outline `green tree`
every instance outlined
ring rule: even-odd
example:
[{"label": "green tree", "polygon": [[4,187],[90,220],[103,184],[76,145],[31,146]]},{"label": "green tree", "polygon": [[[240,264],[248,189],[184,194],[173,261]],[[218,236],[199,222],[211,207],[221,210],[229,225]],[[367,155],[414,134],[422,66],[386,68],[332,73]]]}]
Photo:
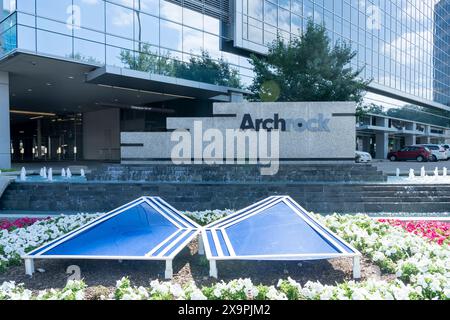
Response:
[{"label": "green tree", "polygon": [[192,56],[188,63],[176,62],[175,75],[180,78],[224,86],[239,88],[241,88],[240,78],[237,70],[232,68],[229,63],[222,59],[216,60],[212,59],[208,52],[203,51],[200,57]]},{"label": "green tree", "polygon": [[188,62],[182,62],[177,60],[171,59],[169,55],[162,56],[152,52],[150,44],[142,44],[140,52],[134,52],[130,50],[123,50],[120,54],[120,60],[129,69],[177,77],[179,78],[207,83],[238,88],[242,88],[238,71],[230,66],[229,63],[222,59],[216,60],[212,59],[208,52],[204,51],[200,57],[192,56]]},{"label": "green tree", "polygon": [[312,21],[308,21],[306,32],[298,37],[294,37],[289,41],[285,41],[279,37],[269,46],[268,54],[264,56],[251,55],[251,60],[255,74],[254,80],[249,89],[253,94],[252,99],[257,101],[361,101],[366,87],[370,81],[364,81],[359,78],[363,69],[354,70],[349,66],[356,53],[351,48],[343,42],[339,42],[332,46],[324,26],[314,24]]},{"label": "green tree", "polygon": [[153,73],[171,76],[175,75],[174,74],[174,64],[169,55],[158,55],[154,52],[152,52],[150,44],[141,44],[141,49],[138,53],[130,50],[122,50],[120,53],[120,58],[121,62],[125,64],[127,68],[135,70]]}]

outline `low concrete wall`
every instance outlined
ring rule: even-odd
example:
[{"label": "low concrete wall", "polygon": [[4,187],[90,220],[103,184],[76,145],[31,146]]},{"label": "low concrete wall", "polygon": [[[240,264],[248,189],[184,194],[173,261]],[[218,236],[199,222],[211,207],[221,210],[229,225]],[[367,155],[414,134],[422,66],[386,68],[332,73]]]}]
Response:
[{"label": "low concrete wall", "polygon": [[1,199],[2,195],[11,182],[12,181],[14,180],[14,177],[6,177],[0,176],[0,197]]}]

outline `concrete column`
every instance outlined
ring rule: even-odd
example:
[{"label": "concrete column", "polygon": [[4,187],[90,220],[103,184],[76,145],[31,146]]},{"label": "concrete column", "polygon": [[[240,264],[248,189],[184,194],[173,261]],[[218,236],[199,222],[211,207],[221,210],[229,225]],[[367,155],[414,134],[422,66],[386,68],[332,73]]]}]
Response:
[{"label": "concrete column", "polygon": [[10,134],[10,112],[9,89],[9,74],[5,72],[0,72],[0,168],[8,169],[11,168],[11,154],[10,147],[11,143]]},{"label": "concrete column", "polygon": [[43,154],[42,153],[42,124],[41,119],[38,119],[37,122],[37,146],[38,152],[37,150],[38,159],[41,159]]},{"label": "concrete column", "polygon": [[365,137],[362,137],[362,141],[363,141],[362,147],[364,152],[370,152],[370,140],[371,138],[367,136],[363,136]]},{"label": "concrete column", "polygon": [[408,146],[416,144],[416,135],[409,135],[405,136],[405,145]]},{"label": "concrete column", "polygon": [[389,142],[389,135],[390,134],[381,132],[376,134],[376,158],[379,159],[385,159],[387,158]]},{"label": "concrete column", "polygon": [[430,138],[431,130],[431,126],[427,125],[426,127],[425,125],[425,135],[426,135],[423,140],[425,141],[423,143],[429,144],[431,141],[430,142],[431,136]]}]

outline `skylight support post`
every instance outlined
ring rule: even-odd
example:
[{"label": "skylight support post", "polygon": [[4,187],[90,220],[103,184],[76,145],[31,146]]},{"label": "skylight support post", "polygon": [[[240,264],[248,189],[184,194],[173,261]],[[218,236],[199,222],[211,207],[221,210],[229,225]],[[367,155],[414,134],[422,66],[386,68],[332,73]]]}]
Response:
[{"label": "skylight support post", "polygon": [[356,256],[354,257],[353,258],[353,278],[356,279],[360,279],[361,277],[361,271],[360,260],[360,256]]},{"label": "skylight support post", "polygon": [[25,270],[26,275],[32,276],[35,270],[34,267],[34,260],[32,259],[25,259]]},{"label": "skylight support post", "polygon": [[172,260],[166,260],[165,278],[166,279],[172,279],[173,275],[173,269]]},{"label": "skylight support post", "polygon": [[218,273],[216,260],[210,260],[210,277],[212,277],[217,279],[218,277]]},{"label": "skylight support post", "polygon": [[201,232],[198,237],[198,254],[200,255],[204,255],[205,253],[204,245],[203,240]]}]

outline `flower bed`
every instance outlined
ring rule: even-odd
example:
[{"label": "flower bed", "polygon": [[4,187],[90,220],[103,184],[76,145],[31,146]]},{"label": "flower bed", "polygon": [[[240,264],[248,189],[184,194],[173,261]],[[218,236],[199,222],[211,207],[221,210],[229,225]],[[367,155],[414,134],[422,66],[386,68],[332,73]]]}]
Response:
[{"label": "flower bed", "polygon": [[446,222],[432,221],[413,221],[391,220],[393,219],[386,220],[382,219],[378,221],[383,223],[387,223],[393,226],[397,226],[402,228],[407,231],[426,238],[441,245],[450,245],[450,223]]},{"label": "flower bed", "polygon": [[225,217],[229,215],[230,214],[235,213],[231,210],[208,210],[206,211],[185,212],[186,215],[193,220],[199,224],[203,226]]},{"label": "flower bed", "polygon": [[29,226],[42,219],[32,218],[20,218],[13,221],[7,220],[1,220],[0,223],[0,230],[6,230],[11,231],[18,228],[23,228]]},{"label": "flower bed", "polygon": [[[101,299],[133,300],[140,299],[208,299],[215,300],[240,299],[244,300],[259,299],[309,299],[313,300],[320,299],[395,299],[399,300],[416,299],[450,299],[450,251],[448,246],[442,246],[427,239],[407,231],[402,227],[376,221],[366,215],[333,215],[324,217],[318,216],[328,227],[353,245],[384,271],[397,274],[397,279],[392,281],[369,279],[361,282],[349,281],[334,285],[323,285],[319,282],[308,282],[302,285],[291,279],[280,280],[276,286],[255,285],[250,279],[233,280],[227,283],[223,282],[200,288],[193,283],[183,287],[175,283],[154,281],[150,282],[148,287],[134,287],[126,277],[118,281],[114,292],[101,296]],[[9,232],[4,230],[0,234],[0,248],[6,242],[12,251],[9,256],[3,255],[8,263],[15,260],[20,252],[31,250],[45,241],[39,234],[41,230],[46,230],[42,235],[52,232],[49,240],[90,220],[92,216],[77,215],[79,216],[62,217],[42,222],[38,222],[31,226]],[[82,281],[68,282],[64,289],[57,290],[51,289],[34,294],[21,285],[17,285],[12,282],[5,282],[0,288],[0,299],[85,299],[87,287]],[[200,221],[207,221],[209,214],[195,213]],[[22,245],[15,247],[14,242],[22,242]]]},{"label": "flower bed", "polygon": [[90,215],[78,214],[80,215],[62,216],[45,220],[40,220],[31,225],[26,227],[8,228],[0,230],[0,271],[11,265],[16,265],[21,263],[20,256],[44,244],[45,243],[57,238],[68,232],[77,228],[85,224],[96,217],[96,215]]}]

